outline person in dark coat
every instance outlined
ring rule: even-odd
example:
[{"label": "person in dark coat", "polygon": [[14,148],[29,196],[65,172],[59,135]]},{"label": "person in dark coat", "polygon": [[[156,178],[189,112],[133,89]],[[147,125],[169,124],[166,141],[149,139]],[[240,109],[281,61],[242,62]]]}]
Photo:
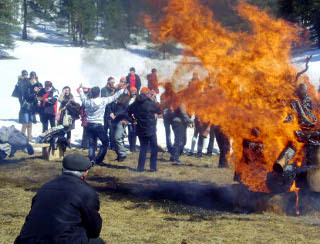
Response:
[{"label": "person in dark coat", "polygon": [[24,122],[25,122],[22,127],[22,133],[26,134],[24,133],[27,129],[27,133],[29,142],[32,142],[32,123],[36,123],[36,116],[35,116],[38,111],[38,103],[37,98],[39,94],[39,93],[42,89],[42,85],[40,83],[36,83],[33,85],[29,86],[25,93],[24,98],[24,106],[21,107],[21,111],[23,112],[24,118]]},{"label": "person in dark coat", "polygon": [[147,75],[148,84],[148,88],[152,91],[153,91],[157,94],[159,94],[158,82],[157,75],[157,70],[154,68],[153,68],[150,74]]},{"label": "person in dark coat", "polygon": [[125,147],[123,143],[124,136],[124,132],[125,130],[124,125],[127,121],[131,119],[128,115],[128,110],[130,97],[128,93],[124,94],[122,94],[117,100],[113,105],[112,103],[110,116],[111,118],[112,136],[111,141],[113,141],[113,145],[115,146],[115,150],[117,154],[117,160],[120,162],[125,160],[127,155]]},{"label": "person in dark coat", "polygon": [[130,91],[131,87],[136,87],[138,91],[138,95],[139,94],[141,86],[141,82],[140,77],[135,73],[135,69],[136,68],[132,67],[130,68],[130,72],[126,78],[126,80],[129,85],[129,91],[132,92]]},{"label": "person in dark coat", "polygon": [[85,181],[92,164],[85,156],[78,154],[69,154],[63,160],[63,171],[62,175],[43,185],[32,199],[32,206],[20,233],[16,239],[14,244],[27,244],[44,243],[59,244],[82,243],[105,243],[99,237],[102,226],[102,220],[99,213],[100,204],[98,196],[94,189],[89,186]]},{"label": "person in dark coat", "polygon": [[40,92],[41,99],[42,101],[41,106],[39,110],[40,118],[41,121],[43,126],[43,132],[47,131],[48,129],[48,125],[49,121],[50,123],[51,128],[55,126],[55,120],[57,113],[57,103],[59,94],[58,92],[53,86],[51,81],[46,81],[45,84],[45,88],[43,88]]},{"label": "person in dark coat", "polygon": [[[136,132],[136,125],[133,120],[129,120],[128,123],[128,139],[130,147],[130,151],[132,152],[136,152],[136,141],[137,137]],[[134,103],[137,97],[137,89],[135,88],[131,88],[131,92],[130,96],[129,105],[130,105]]]},{"label": "person in dark coat", "polygon": [[161,113],[160,105],[156,101],[154,93],[147,88],[141,88],[141,95],[137,96],[136,101],[129,106],[128,113],[131,116],[136,120],[136,132],[139,138],[141,147],[140,149],[139,160],[137,170],[140,172],[144,171],[147,150],[149,143],[151,148],[150,167],[150,171],[157,171],[157,156],[158,152],[157,137],[156,131],[157,121],[155,115]]},{"label": "person in dark coat", "polygon": [[107,81],[107,85],[101,89],[101,97],[108,97],[114,95],[111,93],[114,93],[115,85],[115,79],[113,77],[109,77]]},{"label": "person in dark coat", "polygon": [[32,86],[30,82],[29,83],[28,73],[25,69],[21,72],[21,76],[18,77],[18,82],[16,86],[17,88],[17,96],[19,100],[20,106],[19,117],[19,121],[22,125],[21,131],[24,135],[25,134],[27,130],[28,134],[28,137],[31,137],[31,134],[29,132],[32,125],[32,116],[31,105],[27,102],[26,97],[27,95],[28,97],[28,91],[31,87]]},{"label": "person in dark coat", "polygon": [[22,73],[22,75],[18,77],[18,81],[17,85],[18,91],[18,97],[20,105],[21,105],[22,102],[27,89],[31,86],[31,83],[29,82],[28,73],[26,70],[23,70]]},{"label": "person in dark coat", "polygon": [[184,146],[186,145],[187,137],[186,132],[187,134],[187,127],[193,123],[191,122],[193,122],[188,114],[187,114],[185,105],[181,104],[174,112],[173,118],[172,121],[172,126],[174,133],[175,138],[174,139],[174,144],[171,151],[171,156],[170,160],[177,164],[181,164],[181,162],[179,159],[183,151]]}]

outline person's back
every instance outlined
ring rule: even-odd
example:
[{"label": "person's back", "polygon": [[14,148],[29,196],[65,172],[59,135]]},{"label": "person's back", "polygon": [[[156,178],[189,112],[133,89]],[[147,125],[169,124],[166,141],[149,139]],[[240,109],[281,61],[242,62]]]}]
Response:
[{"label": "person's back", "polygon": [[19,76],[18,83],[19,96],[19,100],[21,103],[24,99],[24,96],[29,87],[31,87],[31,83],[30,83],[28,78],[24,78],[23,76]]},{"label": "person's back", "polygon": [[156,133],[156,126],[157,122],[156,119],[155,114],[160,114],[160,108],[157,104],[144,94],[140,94],[142,95],[137,96],[136,100],[131,106],[131,108],[129,108],[129,113],[134,114],[134,116],[137,120],[137,133],[138,135],[149,136],[155,133]]},{"label": "person's back", "polygon": [[157,171],[157,158],[158,150],[156,129],[157,121],[154,114],[160,114],[161,110],[159,104],[155,102],[155,97],[154,92],[150,91],[151,90],[145,87],[141,89],[141,95],[137,96],[136,101],[129,107],[128,112],[129,116],[133,116],[137,121],[136,129],[140,142],[140,150],[137,171],[141,172],[145,170],[146,153],[150,144],[151,153],[150,158],[150,171],[154,172]]},{"label": "person's back", "polygon": [[[28,216],[20,234],[15,241],[16,244],[23,243],[57,243],[61,244],[66,243],[89,243],[89,238],[98,238],[102,227],[102,220],[98,211],[100,206],[98,197],[95,191],[80,177],[71,173],[64,172],[62,175],[42,186],[38,191],[32,201],[32,206]],[[79,158],[75,158],[73,164],[82,164]],[[90,161],[85,163],[89,165]],[[88,169],[90,166],[86,166]]]},{"label": "person's back", "polygon": [[114,101],[122,94],[123,90],[121,90],[116,93],[112,96],[101,98],[100,95],[100,90],[98,87],[94,87],[93,89],[92,87],[91,93],[95,92],[94,91],[94,88],[97,88],[97,91],[93,98],[87,98],[84,94],[82,89],[79,90],[81,101],[82,101],[87,113],[87,121],[88,123],[92,123],[103,124],[104,123],[103,119],[104,119],[105,108],[106,106]]}]

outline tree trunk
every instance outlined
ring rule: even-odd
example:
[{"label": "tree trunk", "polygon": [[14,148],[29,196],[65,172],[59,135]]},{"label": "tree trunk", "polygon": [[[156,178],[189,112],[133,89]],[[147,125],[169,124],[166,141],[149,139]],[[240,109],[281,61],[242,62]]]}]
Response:
[{"label": "tree trunk", "polygon": [[71,13],[69,13],[68,20],[68,35],[70,35],[71,29]]},{"label": "tree trunk", "polygon": [[28,36],[27,38],[27,0],[24,0],[23,5],[24,13],[23,17],[24,19],[22,38],[23,40],[27,40]]},{"label": "tree trunk", "polygon": [[80,46],[83,46],[83,38],[82,27],[82,23],[80,23],[79,26],[79,40]]}]

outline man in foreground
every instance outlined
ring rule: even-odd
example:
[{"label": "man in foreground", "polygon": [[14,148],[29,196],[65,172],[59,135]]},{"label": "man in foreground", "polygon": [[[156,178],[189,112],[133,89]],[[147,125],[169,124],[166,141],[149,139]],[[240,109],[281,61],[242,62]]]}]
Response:
[{"label": "man in foreground", "polygon": [[16,244],[23,243],[23,244],[46,243],[56,244],[83,243],[105,243],[102,239],[98,238],[102,227],[102,220],[98,211],[100,207],[99,199],[97,193],[85,182],[88,172],[92,165],[90,161],[82,155],[78,154],[69,154],[63,160],[63,166],[62,175],[43,185],[32,200],[32,204],[31,209],[22,228],[21,232],[15,241]]}]

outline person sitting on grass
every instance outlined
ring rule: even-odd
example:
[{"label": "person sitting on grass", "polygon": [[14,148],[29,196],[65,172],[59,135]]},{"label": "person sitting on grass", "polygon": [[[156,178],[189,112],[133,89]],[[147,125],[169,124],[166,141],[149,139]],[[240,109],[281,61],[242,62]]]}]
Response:
[{"label": "person sitting on grass", "polygon": [[89,170],[92,166],[91,162],[84,156],[79,154],[70,154],[63,158],[63,164],[62,175],[43,185],[32,199],[32,206],[20,233],[16,239],[15,244],[26,244],[43,243],[60,244],[79,243],[98,244],[106,243],[99,237],[102,227],[102,220],[99,212],[100,204],[98,196],[95,190],[88,185],[85,181]]}]

